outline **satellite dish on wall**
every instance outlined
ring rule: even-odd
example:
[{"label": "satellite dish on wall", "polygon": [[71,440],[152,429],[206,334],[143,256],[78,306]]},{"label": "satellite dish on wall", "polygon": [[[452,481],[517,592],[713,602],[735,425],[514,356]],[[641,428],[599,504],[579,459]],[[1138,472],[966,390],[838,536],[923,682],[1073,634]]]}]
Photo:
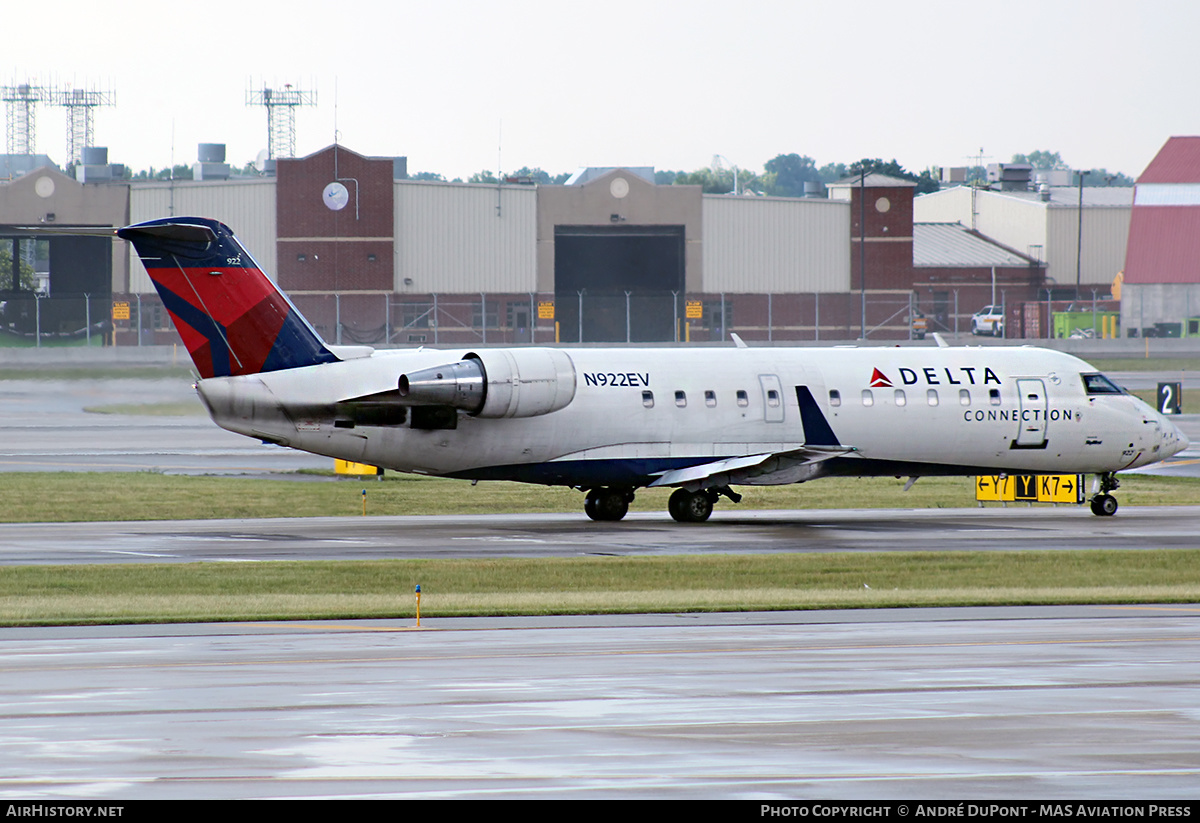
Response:
[{"label": "satellite dish on wall", "polygon": [[338,182],[332,182],[327,185],[324,190],[322,199],[327,208],[334,211],[340,211],[347,205],[349,197],[348,191],[344,185]]},{"label": "satellite dish on wall", "polygon": [[259,173],[263,173],[266,168],[267,162],[270,157],[269,150],[267,149],[261,149],[258,153],[254,164],[255,168]]}]

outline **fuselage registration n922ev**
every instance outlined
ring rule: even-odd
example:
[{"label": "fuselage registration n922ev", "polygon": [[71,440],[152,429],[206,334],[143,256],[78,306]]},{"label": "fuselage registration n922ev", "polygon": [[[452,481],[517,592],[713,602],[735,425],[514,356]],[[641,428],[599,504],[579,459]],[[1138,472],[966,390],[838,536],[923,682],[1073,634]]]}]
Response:
[{"label": "fuselage registration n922ev", "polygon": [[387,351],[328,345],[265,275],[226,226],[212,219],[180,217],[150,221],[116,230],[117,235],[133,243],[199,371],[198,392],[216,424],[229,430],[279,445],[394,470],[446,477],[569,486],[586,492],[584,510],[595,520],[621,520],[638,487],[675,487],[667,508],[676,521],[704,522],[720,496],[740,500],[732,486],[800,483],[825,476],[891,476],[1092,473],[1098,477],[1090,507],[1098,515],[1115,513],[1116,472],[1163,460],[1186,447],[1188,441],[1171,422],[1076,357],[1040,348],[575,348],[530,347]]}]

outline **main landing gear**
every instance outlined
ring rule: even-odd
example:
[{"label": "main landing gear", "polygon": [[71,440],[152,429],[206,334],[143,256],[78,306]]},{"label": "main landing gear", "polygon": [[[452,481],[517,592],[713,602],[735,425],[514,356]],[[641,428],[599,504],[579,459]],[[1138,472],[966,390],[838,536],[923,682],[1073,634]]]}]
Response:
[{"label": "main landing gear", "polygon": [[629,505],[634,500],[634,494],[631,489],[617,488],[593,488],[586,494],[584,509],[589,518],[595,521],[619,521],[627,514]]},{"label": "main landing gear", "polygon": [[1099,482],[1099,491],[1090,499],[1090,506],[1093,514],[1099,516],[1111,516],[1115,514],[1118,508],[1118,501],[1109,492],[1116,490],[1119,486],[1119,482],[1114,473],[1109,472],[1096,475]]},{"label": "main landing gear", "polygon": [[690,491],[681,487],[673,492],[668,501],[668,510],[672,518],[678,522],[704,522],[710,517],[714,505],[720,496],[725,496],[735,503],[741,502],[742,496],[734,492],[727,486]]},{"label": "main landing gear", "polygon": [[[704,522],[710,517],[715,503],[722,495],[737,504],[743,497],[726,486],[722,487],[690,491],[683,488],[676,489],[671,495],[668,502],[668,510],[672,518],[679,522]],[[601,487],[590,489],[585,498],[584,509],[589,518],[595,521],[619,521],[627,514],[629,505],[634,500],[634,491],[628,488]]]}]

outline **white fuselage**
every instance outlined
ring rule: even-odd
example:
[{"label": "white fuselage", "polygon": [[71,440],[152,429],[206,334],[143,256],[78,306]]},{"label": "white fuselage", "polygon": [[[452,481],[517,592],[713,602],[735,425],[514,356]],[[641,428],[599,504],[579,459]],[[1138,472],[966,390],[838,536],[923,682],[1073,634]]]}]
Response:
[{"label": "white fuselage", "polygon": [[[811,429],[806,437],[800,387],[805,387],[845,454],[830,463],[829,470],[849,474],[909,474],[1001,472],[1113,472],[1162,460],[1188,445],[1176,427],[1144,403],[1128,394],[1088,392],[1081,376],[1096,371],[1076,357],[1037,348],[601,348],[564,350],[573,368],[573,398],[559,410],[527,417],[484,418],[456,411],[452,428],[413,428],[411,417],[380,426],[345,411],[366,396],[391,404],[400,375],[458,362],[471,350],[429,350],[385,352],[325,365],[202,381],[198,388],[216,422],[227,429],[310,452],[411,472],[582,486],[642,486],[667,470],[738,456],[793,453],[814,440]],[[817,475],[797,471],[793,468],[732,482],[795,482]]]}]

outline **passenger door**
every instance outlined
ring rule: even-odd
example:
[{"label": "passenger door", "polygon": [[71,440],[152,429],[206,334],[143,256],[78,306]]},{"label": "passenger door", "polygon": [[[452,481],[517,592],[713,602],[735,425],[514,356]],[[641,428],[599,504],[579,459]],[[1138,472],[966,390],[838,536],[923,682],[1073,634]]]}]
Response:
[{"label": "passenger door", "polygon": [[1047,418],[1048,404],[1043,379],[1017,379],[1017,383],[1019,416],[1016,448],[1044,448],[1047,441]]}]

